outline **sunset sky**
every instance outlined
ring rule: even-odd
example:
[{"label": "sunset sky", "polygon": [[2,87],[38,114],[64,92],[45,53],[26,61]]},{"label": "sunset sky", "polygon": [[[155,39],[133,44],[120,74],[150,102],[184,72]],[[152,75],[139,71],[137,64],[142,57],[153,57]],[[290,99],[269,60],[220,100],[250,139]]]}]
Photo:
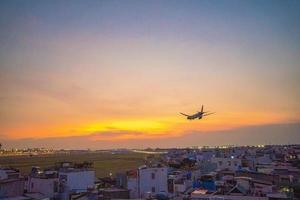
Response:
[{"label": "sunset sky", "polygon": [[[287,143],[300,143],[300,1],[255,0],[247,1],[231,0],[159,1],[133,0],[77,1],[1,0],[0,5],[0,139],[5,147],[24,147],[43,146],[57,148],[91,148],[95,149],[124,147],[128,148],[145,147],[157,147],[230,144]],[[179,112],[191,114],[200,110],[203,103],[205,110],[217,112],[201,120],[187,121]]]}]

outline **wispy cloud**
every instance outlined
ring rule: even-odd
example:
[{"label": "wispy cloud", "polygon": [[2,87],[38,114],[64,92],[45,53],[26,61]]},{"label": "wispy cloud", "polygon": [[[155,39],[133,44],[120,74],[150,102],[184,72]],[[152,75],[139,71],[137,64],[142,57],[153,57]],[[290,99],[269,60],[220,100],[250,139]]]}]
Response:
[{"label": "wispy cloud", "polygon": [[[96,132],[84,136],[62,137],[43,138],[37,139],[32,138],[12,140],[1,140],[5,148],[15,147],[19,148],[22,147],[45,147],[54,148],[77,149],[85,149],[89,148],[94,149],[125,148],[135,148],[158,147],[179,147],[194,146],[217,145],[225,145],[230,144],[243,145],[266,144],[283,144],[294,143],[292,144],[300,143],[300,138],[299,134],[300,128],[300,123],[295,123],[291,124],[279,124],[255,126],[249,126],[232,130],[218,131],[209,132],[203,131],[195,131],[183,133],[182,135],[174,137],[167,137],[166,135],[162,135],[162,137],[144,137],[145,135],[139,132]],[[133,136],[129,138],[123,137],[128,135]]]}]

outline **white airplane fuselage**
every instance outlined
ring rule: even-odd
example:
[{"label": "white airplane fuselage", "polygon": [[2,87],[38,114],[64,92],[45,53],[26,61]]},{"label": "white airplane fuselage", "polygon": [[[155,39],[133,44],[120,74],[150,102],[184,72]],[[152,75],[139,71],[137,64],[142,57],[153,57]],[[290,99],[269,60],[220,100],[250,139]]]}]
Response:
[{"label": "white airplane fuselage", "polygon": [[204,109],[202,104],[201,111],[199,111],[196,113],[192,115],[190,115],[180,112],[180,114],[186,116],[187,119],[190,120],[198,119],[202,119],[202,118],[212,114],[215,114],[207,111],[205,112],[204,113]]},{"label": "white airplane fuselage", "polygon": [[198,119],[196,118],[201,119],[202,119],[203,113],[201,112],[199,112],[193,115],[187,116],[187,119],[189,120]]}]

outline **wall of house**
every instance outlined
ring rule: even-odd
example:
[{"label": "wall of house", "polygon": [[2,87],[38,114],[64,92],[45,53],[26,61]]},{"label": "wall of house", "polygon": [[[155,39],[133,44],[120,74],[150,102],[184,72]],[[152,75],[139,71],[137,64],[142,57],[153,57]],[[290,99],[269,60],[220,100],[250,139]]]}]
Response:
[{"label": "wall of house", "polygon": [[28,192],[37,192],[42,194],[48,197],[53,198],[58,191],[58,178],[45,178],[29,177],[28,182]]},{"label": "wall of house", "polygon": [[174,193],[182,193],[186,191],[187,189],[192,187],[192,181],[188,180],[184,180],[182,183],[178,184],[175,183],[174,186]]},{"label": "wall of house", "polygon": [[24,194],[24,180],[22,179],[18,179],[16,180],[11,180],[1,181],[0,184],[0,198],[7,197],[11,197],[20,196]]},{"label": "wall of house", "polygon": [[129,190],[129,194],[131,199],[138,198],[138,182],[137,177],[128,177],[127,180],[127,189]]},{"label": "wall of house", "polygon": [[261,184],[257,183],[254,183],[254,194],[258,194],[257,195],[261,194],[265,194],[272,193],[272,186],[270,185]]},{"label": "wall of house", "polygon": [[217,164],[217,168],[221,170],[224,169],[237,170],[241,164],[241,159],[235,158],[223,158],[215,157],[211,159],[211,162]]},{"label": "wall of house", "polygon": [[95,175],[95,171],[89,170],[91,171],[75,171],[63,172],[59,172],[59,178],[60,182],[64,182],[64,185],[71,191],[87,191],[87,188],[92,187],[94,187]]},{"label": "wall of house", "polygon": [[0,170],[0,180],[7,179],[8,178],[7,174],[5,170]]},{"label": "wall of house", "polygon": [[153,194],[155,194],[163,192],[168,192],[167,181],[167,169],[166,167],[162,167],[160,168],[147,168],[139,169],[139,176],[138,174],[139,182],[139,196],[142,197],[148,192],[150,192]]}]

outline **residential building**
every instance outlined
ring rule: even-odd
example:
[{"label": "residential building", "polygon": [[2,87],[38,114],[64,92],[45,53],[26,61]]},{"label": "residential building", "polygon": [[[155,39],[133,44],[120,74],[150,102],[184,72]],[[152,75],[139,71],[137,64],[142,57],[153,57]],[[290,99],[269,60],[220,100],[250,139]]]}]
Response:
[{"label": "residential building", "polygon": [[22,195],[24,194],[24,179],[25,178],[21,177],[19,170],[12,168],[0,168],[0,198],[21,196]]},{"label": "residential building", "polygon": [[148,166],[143,166],[138,169],[138,193],[140,198],[146,197],[149,193],[153,195],[161,193],[167,193],[168,191],[168,169],[167,167],[159,166],[152,166],[154,167]]}]

